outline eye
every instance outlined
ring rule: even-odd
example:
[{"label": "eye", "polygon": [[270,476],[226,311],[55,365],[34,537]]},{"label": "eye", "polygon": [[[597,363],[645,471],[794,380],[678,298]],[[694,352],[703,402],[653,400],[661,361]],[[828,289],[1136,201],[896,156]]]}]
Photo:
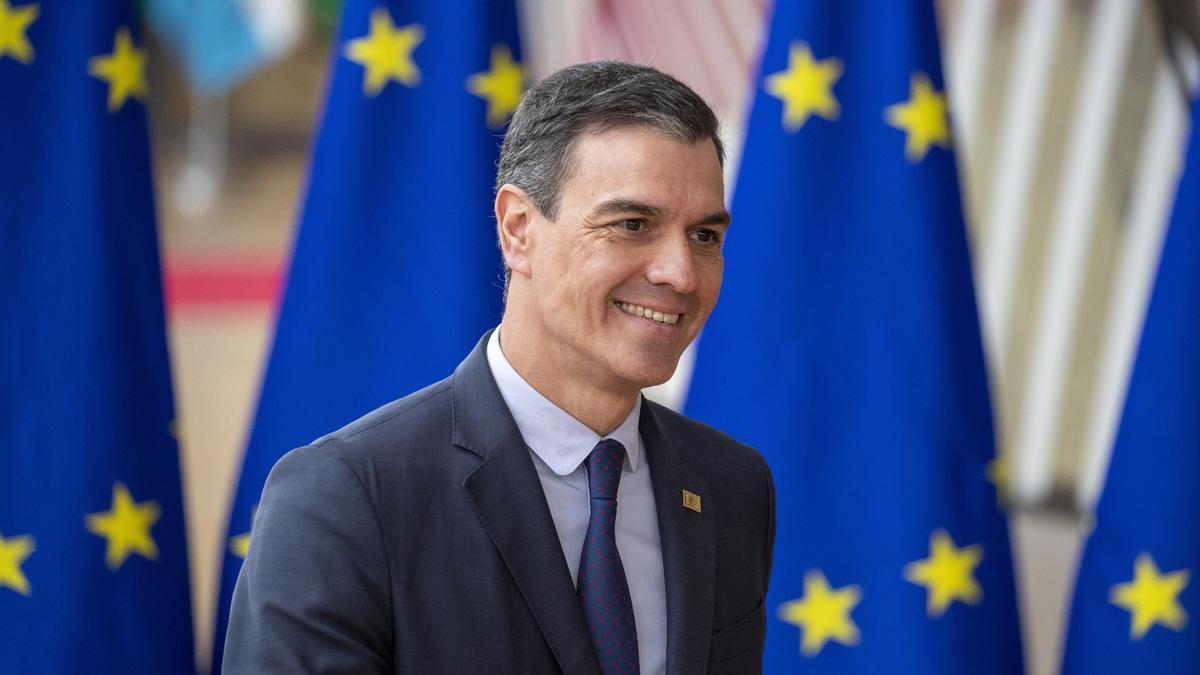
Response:
[{"label": "eye", "polygon": [[694,232],[693,233],[694,238],[699,241],[705,243],[720,243],[720,236],[717,231],[709,229],[701,229]]},{"label": "eye", "polygon": [[639,232],[643,230],[646,224],[644,220],[638,219],[628,219],[617,222],[616,226],[621,229],[631,232]]}]

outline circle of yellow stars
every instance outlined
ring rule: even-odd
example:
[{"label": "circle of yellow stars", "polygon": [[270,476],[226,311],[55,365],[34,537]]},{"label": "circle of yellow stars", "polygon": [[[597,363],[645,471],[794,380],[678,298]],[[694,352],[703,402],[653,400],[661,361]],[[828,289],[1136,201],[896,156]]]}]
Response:
[{"label": "circle of yellow stars", "polygon": [[[813,115],[835,121],[840,113],[840,106],[833,89],[843,74],[843,63],[835,58],[815,59],[810,47],[805,41],[794,41],[789,47],[788,65],[785,70],[768,75],[762,84],[767,93],[783,102],[782,126],[790,133],[799,132]],[[933,146],[949,148],[951,139],[947,105],[943,93],[935,90],[927,74],[916,72],[910,76],[909,99],[886,107],[883,117],[886,123],[906,133],[905,154],[909,162],[919,163]]]},{"label": "circle of yellow stars", "polygon": [[[152,560],[157,558],[157,547],[149,531],[161,515],[156,502],[136,503],[124,484],[115,483],[111,510],[88,515],[85,520],[87,530],[106,539],[106,564],[115,572],[133,552]],[[128,27],[121,27],[115,32],[113,52],[91,58],[87,66],[88,73],[109,84],[107,103],[109,113],[119,110],[129,98],[144,99],[148,91],[145,75],[146,56],[144,51],[136,48]],[[14,6],[7,0],[0,0],[0,59],[10,58],[24,65],[32,65],[36,52],[28,36],[28,30],[40,14],[40,2]],[[0,532],[0,589],[6,588],[26,596],[32,595],[32,586],[23,569],[24,562],[37,550],[34,537],[28,534],[6,538]]]},{"label": "circle of yellow stars", "polygon": [[[833,122],[840,116],[840,105],[833,91],[844,72],[843,62],[836,58],[816,59],[807,42],[795,41],[789,45],[787,69],[765,76],[763,84],[765,92],[783,102],[782,125],[789,133],[799,132],[813,115]],[[861,635],[850,614],[862,599],[862,589],[855,585],[833,590],[822,572],[814,569],[805,576],[803,598],[781,604],[779,611],[780,619],[801,628],[801,654],[814,657],[831,640],[849,646],[857,644]],[[942,616],[955,601],[974,606],[982,600],[983,591],[974,574],[984,555],[982,545],[959,547],[944,530],[937,530],[930,536],[929,557],[906,564],[903,571],[904,579],[927,589],[926,614],[934,618]],[[910,163],[921,162],[933,146],[949,148],[951,138],[946,100],[943,94],[935,90],[927,74],[917,72],[910,75],[908,100],[887,106],[882,117],[888,125],[905,132],[905,156]],[[988,469],[999,489],[1001,464]]]}]

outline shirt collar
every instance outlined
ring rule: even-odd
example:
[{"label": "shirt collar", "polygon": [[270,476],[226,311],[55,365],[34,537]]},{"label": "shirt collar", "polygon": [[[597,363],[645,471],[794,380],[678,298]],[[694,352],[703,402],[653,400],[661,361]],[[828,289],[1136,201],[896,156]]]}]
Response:
[{"label": "shirt collar", "polygon": [[640,398],[620,425],[608,435],[600,436],[546,398],[519,375],[501,351],[498,327],[490,336],[487,347],[488,363],[499,390],[512,415],[523,438],[532,451],[558,475],[567,475],[576,470],[600,440],[611,438],[617,440],[625,447],[630,470],[637,472],[642,442],[638,431],[641,411]]}]

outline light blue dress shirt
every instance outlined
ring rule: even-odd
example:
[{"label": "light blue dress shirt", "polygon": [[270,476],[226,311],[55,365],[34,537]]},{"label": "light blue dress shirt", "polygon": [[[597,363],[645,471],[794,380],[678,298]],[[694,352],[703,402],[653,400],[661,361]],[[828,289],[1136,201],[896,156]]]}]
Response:
[{"label": "light blue dress shirt", "polygon": [[501,350],[498,329],[492,333],[487,346],[488,362],[495,381],[531,453],[572,579],[577,582],[578,566],[590,517],[590,496],[584,460],[600,440],[611,438],[621,442],[627,452],[617,496],[616,541],[629,585],[635,618],[641,673],[646,674],[664,673],[666,654],[666,606],[664,572],[657,515],[649,468],[643,455],[643,444],[638,430],[641,406],[640,398],[623,422],[612,433],[602,437],[555,405],[523,379],[510,364]]}]

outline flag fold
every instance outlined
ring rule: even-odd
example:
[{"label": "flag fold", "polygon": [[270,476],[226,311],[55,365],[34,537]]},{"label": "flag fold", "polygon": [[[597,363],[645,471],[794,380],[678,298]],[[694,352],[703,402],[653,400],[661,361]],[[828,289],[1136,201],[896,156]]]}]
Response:
[{"label": "flag fold", "polygon": [[514,4],[481,0],[417,1],[347,0],[333,55],[332,78],[273,346],[231,516],[219,601],[214,670],[219,669],[232,589],[248,546],[253,546],[252,517],[269,469],[280,456],[386,403],[448,376],[483,333],[500,320],[502,271],[492,214],[493,185],[503,128],[520,99],[524,83]]},{"label": "flag fold", "polygon": [[822,3],[780,0],[774,11],[734,197],[722,299],[701,336],[686,411],[761,450],[773,470],[777,488],[778,531],[770,594],[765,668],[769,672],[904,673],[1019,673],[1023,668],[1006,523],[988,478],[995,440],[933,12],[930,2]]},{"label": "flag fold", "polygon": [[1094,528],[1086,543],[1071,610],[1064,666],[1064,673],[1133,672],[1150,674],[1200,672],[1200,628],[1195,619],[1200,610],[1200,538],[1200,405],[1200,257],[1200,142],[1195,134],[1200,122],[1200,103],[1195,103],[1191,119],[1193,133],[1167,234],[1104,490],[1096,510]]},{"label": "flag fold", "polygon": [[0,301],[5,319],[0,320],[0,672],[179,673],[195,671],[183,505],[168,361],[146,121],[146,53],[131,3],[108,0],[77,3],[0,0]]}]

